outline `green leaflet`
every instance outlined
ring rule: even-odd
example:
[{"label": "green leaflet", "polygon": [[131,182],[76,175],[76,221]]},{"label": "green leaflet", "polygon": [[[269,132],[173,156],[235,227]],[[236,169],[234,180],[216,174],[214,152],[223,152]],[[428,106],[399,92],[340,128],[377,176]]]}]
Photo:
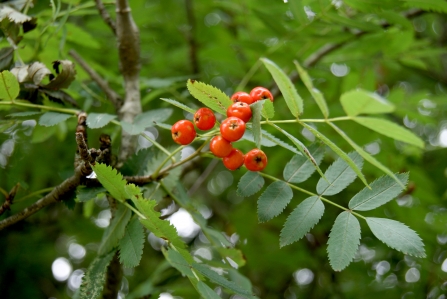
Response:
[{"label": "green leaflet", "polygon": [[257,172],[255,172],[247,171],[241,178],[238,184],[237,189],[237,193],[241,196],[247,197],[252,195],[259,191],[263,186],[265,181],[263,177]]},{"label": "green leaflet", "polygon": [[384,172],[389,176],[391,177],[403,188],[405,187],[402,183],[393,172],[374,158],[374,157],[364,150],[353,141],[346,135],[344,131],[343,131],[334,124],[330,122],[329,121],[329,125],[336,130],[338,134],[344,138],[364,159]]},{"label": "green leaflet", "polygon": [[253,296],[251,290],[249,290],[245,289],[233,282],[218,274],[203,264],[193,263],[192,265],[195,270],[200,273],[206,277],[211,281],[238,294],[247,298],[253,298]]},{"label": "green leaflet", "polygon": [[111,167],[101,163],[97,163],[92,166],[93,169],[96,174],[99,181],[108,192],[116,199],[120,201],[124,201],[125,199],[129,197],[125,189],[127,183],[119,172]]},{"label": "green leaflet", "polygon": [[113,249],[117,245],[119,241],[124,235],[126,226],[131,216],[131,212],[128,208],[121,204],[118,208],[114,216],[109,225],[104,232],[102,240],[98,250],[98,255],[103,255],[107,253]]},{"label": "green leaflet", "polygon": [[150,110],[136,116],[133,123],[131,124],[127,122],[123,121],[119,122],[124,130],[131,135],[137,135],[143,132],[145,128],[154,126],[157,123],[163,122],[168,119],[171,115],[173,111],[171,108],[163,108],[157,109]]},{"label": "green leaflet", "polygon": [[340,271],[347,267],[354,257],[357,251],[360,242],[361,234],[360,225],[356,217],[346,210],[337,217],[331,230],[329,237],[327,250],[330,263],[332,267],[335,271]]},{"label": "green leaflet", "polygon": [[87,117],[86,123],[88,127],[94,129],[103,127],[118,116],[104,113],[97,114],[99,113],[89,113]]},{"label": "green leaflet", "polygon": [[[287,163],[283,171],[284,178],[287,182],[294,183],[299,183],[303,182],[309,178],[313,174],[316,169],[311,161],[307,157],[296,155],[294,155],[292,159]],[[315,162],[319,165],[324,157],[324,146],[320,146],[315,143],[309,147],[309,151]]]},{"label": "green leaflet", "polygon": [[312,164],[321,176],[321,177],[325,178],[324,174],[323,173],[319,167],[317,162],[306,147],[305,148],[304,144],[292,135],[278,126],[274,124],[270,124],[277,129],[289,138],[292,142],[298,149]]},{"label": "green leaflet", "polygon": [[389,113],[395,111],[395,105],[383,98],[377,94],[366,91],[361,89],[351,91],[347,92],[341,95],[340,100],[344,110],[348,116],[356,116],[360,114],[374,114]]},{"label": "green leaflet", "polygon": [[250,105],[250,106],[252,113],[252,131],[255,143],[257,148],[261,150],[261,126],[260,122],[261,120],[261,116],[262,102],[258,101]]},{"label": "green leaflet", "polygon": [[388,137],[414,145],[420,148],[424,148],[424,142],[420,138],[410,131],[400,126],[393,122],[383,119],[374,118],[366,117],[354,117],[353,120],[358,123],[370,129]]},{"label": "green leaflet", "polygon": [[217,112],[223,115],[226,115],[226,109],[233,103],[227,95],[217,88],[195,80],[189,79],[187,82],[187,87],[191,95],[198,100],[208,107]]},{"label": "green leaflet", "polygon": [[267,119],[273,118],[275,113],[274,106],[273,102],[269,100],[263,100],[259,102],[262,102],[263,104],[262,110],[261,112],[262,116]]},{"label": "green leaflet", "polygon": [[106,189],[102,187],[96,187],[88,188],[84,186],[78,186],[77,191],[76,189],[77,194],[77,198],[79,202],[86,202],[92,199],[96,198],[97,195],[102,193],[106,192]]},{"label": "green leaflet", "polygon": [[153,147],[141,149],[135,154],[126,160],[124,164],[120,170],[122,174],[127,175],[144,175],[148,167],[149,162],[154,156],[155,151]]},{"label": "green leaflet", "polygon": [[426,257],[423,243],[420,237],[412,230],[404,224],[394,220],[383,218],[366,217],[366,221],[371,230],[376,237],[390,247],[409,255],[420,257]]},{"label": "green leaflet", "polygon": [[[328,181],[321,178],[318,182],[316,189],[318,194],[323,195],[334,195],[340,192],[353,182],[356,177],[356,175],[352,168],[340,157],[326,170],[325,174]],[[353,161],[358,168],[361,169],[363,164],[363,160],[360,155],[356,152],[352,152],[348,154],[349,158]]]},{"label": "green leaflet", "polygon": [[319,221],[324,213],[324,205],[318,196],[313,196],[306,199],[297,206],[294,210],[288,217],[281,232],[280,239],[280,246],[282,247],[290,244],[300,239],[309,232],[311,228],[315,226]]},{"label": "green leaflet", "polygon": [[287,74],[284,73],[275,63],[270,60],[266,58],[261,58],[261,60],[272,76],[283,96],[289,109],[294,116],[297,117],[303,112],[303,100],[299,95],[294,85],[291,81]]},{"label": "green leaflet", "polygon": [[385,204],[393,199],[402,192],[403,189],[401,185],[406,185],[408,181],[408,172],[403,174],[397,174],[398,179],[400,180],[401,184],[399,184],[392,178],[388,176],[383,176],[378,179],[370,184],[371,189],[365,188],[354,196],[349,203],[349,207],[351,210],[364,211],[371,210]]},{"label": "green leaflet", "polygon": [[180,253],[172,249],[167,249],[169,250],[164,250],[163,252],[166,258],[170,265],[189,278],[191,278],[196,279],[191,269],[191,264],[186,261]]},{"label": "green leaflet", "polygon": [[291,200],[293,196],[293,192],[290,186],[286,182],[282,181],[275,181],[267,187],[260,197],[258,201],[258,218],[259,222],[265,222],[275,217],[281,213]]},{"label": "green leaflet", "polygon": [[121,239],[119,243],[120,258],[120,262],[127,268],[132,268],[138,266],[142,257],[145,239],[145,234],[142,226],[137,217],[134,217],[128,224],[125,229],[124,235]]},{"label": "green leaflet", "polygon": [[325,118],[329,117],[329,111],[327,106],[326,101],[322,93],[317,89],[313,86],[312,80],[306,71],[302,68],[300,64],[295,59],[294,63],[297,68],[298,72],[301,79],[312,96],[315,100]]},{"label": "green leaflet", "polygon": [[15,99],[16,99],[19,94],[20,90],[20,87],[18,82],[15,76],[10,72],[6,70],[0,73],[0,100],[7,100],[11,101]]},{"label": "green leaflet", "polygon": [[175,100],[164,98],[159,98],[162,100],[183,110],[188,112],[194,115],[196,111],[193,109]]},{"label": "green leaflet", "polygon": [[387,9],[395,9],[401,4],[393,0],[344,0],[344,3],[353,8],[357,9],[361,11],[371,13],[369,12],[379,11]]},{"label": "green leaflet", "polygon": [[226,258],[227,260],[228,258],[230,259],[240,267],[244,266],[247,263],[243,254],[239,249],[233,248],[218,247],[217,250],[221,256]]},{"label": "green leaflet", "polygon": [[312,127],[304,123],[300,123],[319,139],[327,145],[350,166],[366,186],[368,186],[368,184],[364,176],[361,172],[361,170],[347,154],[343,151],[328,138]]},{"label": "green leaflet", "polygon": [[203,282],[201,281],[200,280],[197,284],[197,289],[202,297],[204,298],[211,299],[221,299],[221,298],[216,292]]},{"label": "green leaflet", "polygon": [[426,11],[432,11],[442,13],[447,13],[447,3],[442,1],[434,0],[403,0],[404,4],[405,7],[412,8],[419,8]]},{"label": "green leaflet", "polygon": [[53,112],[45,112],[39,119],[38,124],[42,126],[48,127],[53,126],[68,119],[69,118],[74,116],[72,115],[63,113]]},{"label": "green leaflet", "polygon": [[105,280],[106,273],[107,267],[111,261],[115,253],[116,252],[111,252],[105,256],[97,256],[90,265],[82,279],[82,283],[80,287],[80,299],[95,299],[99,297],[102,293],[103,288]]}]

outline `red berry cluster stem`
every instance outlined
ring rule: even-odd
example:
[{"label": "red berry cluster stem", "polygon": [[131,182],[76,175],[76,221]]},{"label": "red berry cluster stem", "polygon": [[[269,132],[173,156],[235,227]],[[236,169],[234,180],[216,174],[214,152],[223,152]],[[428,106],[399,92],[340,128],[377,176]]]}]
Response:
[{"label": "red berry cluster stem", "polygon": [[[245,132],[246,124],[252,118],[252,112],[249,105],[257,101],[267,99],[273,102],[273,96],[269,90],[263,87],[255,87],[249,94],[241,91],[237,92],[232,95],[231,99],[234,103],[227,109],[227,118],[220,124],[220,131],[221,135],[213,137],[210,143],[210,151],[217,157],[221,158],[225,167],[230,170],[236,170],[245,164],[246,168],[251,171],[262,171],[267,165],[267,155],[261,150],[256,148],[251,150],[245,156],[239,149],[233,148],[232,142],[241,139]],[[171,130],[173,139],[177,144],[186,145],[192,142],[196,136],[196,132],[194,125],[201,130],[210,130],[215,126],[216,118],[211,109],[207,108],[199,108],[194,115],[194,124],[188,120],[180,120],[173,125]]]}]

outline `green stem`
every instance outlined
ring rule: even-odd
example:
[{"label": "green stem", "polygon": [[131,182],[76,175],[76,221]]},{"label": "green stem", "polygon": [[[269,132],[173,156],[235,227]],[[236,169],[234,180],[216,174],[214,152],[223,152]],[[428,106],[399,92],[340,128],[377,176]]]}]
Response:
[{"label": "green stem", "polygon": [[9,105],[23,107],[40,109],[45,110],[71,114],[77,115],[82,111],[73,109],[68,109],[42,105],[19,102],[15,101],[2,101],[1,100],[0,105]]},{"label": "green stem", "polygon": [[42,189],[31,193],[16,200],[14,200],[15,203],[23,201],[27,199],[41,194],[44,193],[52,191],[55,187],[51,187],[43,189]]},{"label": "green stem", "polygon": [[136,209],[128,203],[124,201],[125,202],[122,202],[126,207],[130,209],[137,215],[141,218],[144,219],[148,219]]},{"label": "green stem", "polygon": [[282,120],[278,120],[272,121],[271,120],[265,121],[261,121],[261,124],[273,123],[277,124],[286,123],[297,123],[301,122],[314,123],[326,123],[330,122],[341,121],[352,120],[352,117],[350,116],[344,116],[342,117],[338,117],[326,119],[303,119],[297,120],[299,119]]},{"label": "green stem", "polygon": [[238,91],[239,91],[245,88],[245,87],[248,82],[257,71],[260,67],[262,64],[261,60],[258,59],[256,62],[250,69],[246,74],[239,84],[235,90]]},{"label": "green stem", "polygon": [[[153,173],[152,176],[153,178],[157,178],[159,174],[159,173],[162,168],[168,161],[169,160],[175,156],[178,152],[184,148],[184,146],[180,146],[166,157],[165,159]],[[175,159],[174,162],[175,164]],[[171,165],[173,165],[172,163]]]},{"label": "green stem", "polygon": [[143,132],[143,133],[140,134],[142,137],[154,144],[154,146],[155,146],[162,151],[169,157],[172,159],[173,163],[177,162],[176,161],[175,157],[165,148],[160,144]]}]

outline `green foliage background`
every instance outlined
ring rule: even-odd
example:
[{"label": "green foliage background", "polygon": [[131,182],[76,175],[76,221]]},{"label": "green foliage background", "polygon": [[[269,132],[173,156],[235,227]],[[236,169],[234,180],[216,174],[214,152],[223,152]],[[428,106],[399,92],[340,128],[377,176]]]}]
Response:
[{"label": "green foliage background", "polygon": [[[172,98],[194,109],[202,105],[187,92],[186,79],[193,78],[217,87],[229,95],[238,90],[248,91],[257,85],[276,89],[270,74],[258,58],[265,57],[275,62],[287,73],[296,78],[294,60],[299,61],[313,79],[313,83],[325,96],[332,117],[344,116],[339,98],[342,93],[357,88],[378,92],[396,106],[396,111],[385,117],[409,128],[427,142],[424,150],[385,137],[351,122],[340,122],[339,126],[357,143],[377,152],[374,156],[394,172],[410,172],[409,189],[397,199],[365,215],[369,217],[386,217],[405,223],[417,232],[424,241],[427,258],[413,258],[387,247],[375,238],[364,222],[360,222],[362,234],[360,249],[354,262],[341,272],[333,272],[327,256],[327,243],[331,228],[341,210],[326,204],[325,215],[306,238],[280,249],[279,234],[288,214],[308,196],[294,191],[292,202],[281,215],[265,223],[258,223],[257,203],[260,193],[245,199],[236,195],[237,183],[245,171],[227,172],[223,166],[208,158],[197,159],[182,170],[181,181],[189,189],[205,170],[212,168],[211,173],[193,194],[191,199],[213,211],[207,225],[225,233],[243,253],[247,264],[238,270],[250,280],[258,298],[390,298],[438,298],[447,291],[446,255],[447,251],[446,200],[446,151],[439,143],[439,134],[446,125],[446,78],[447,4],[443,1],[364,1],[288,0],[203,1],[183,0],[133,0],[130,5],[141,36],[141,92],[144,111],[172,106],[158,98]],[[96,226],[93,220],[104,208],[96,204],[88,208],[69,199],[67,204],[52,205],[27,219],[0,232],[0,289],[2,298],[70,298],[75,293],[53,278],[50,265],[58,256],[70,259],[74,269],[86,269],[94,259],[104,230]],[[51,2],[61,9],[54,14],[48,1],[37,1],[27,14],[37,17],[37,28],[25,34],[15,55],[26,63],[40,61],[49,67],[54,60],[71,58],[67,52],[74,48],[120,95],[124,92],[118,64],[115,38],[98,14],[93,1],[71,1]],[[22,186],[11,209],[0,218],[16,213],[35,201],[39,196],[24,197],[35,191],[57,185],[72,173],[76,144],[73,138],[77,120],[72,118],[53,127],[37,127],[30,131],[24,126],[12,136],[6,130],[0,136],[5,163],[0,170],[0,188],[8,191],[19,181]],[[122,294],[130,298],[138,298],[138,291],[147,290],[156,298],[164,291],[185,298],[197,298],[197,293],[185,277],[166,263],[162,252],[154,250],[146,241],[140,266],[125,272]],[[99,88],[80,67],[76,65],[77,77],[67,91],[84,111],[116,114]],[[264,149],[269,158],[268,174],[281,178],[285,165],[293,156],[289,151],[277,147]],[[296,80],[296,88],[303,98],[305,118],[321,118],[322,114],[301,80]],[[353,185],[331,198],[344,207],[364,186],[358,178]],[[113,140],[119,140],[119,127],[109,124],[103,128],[89,131],[90,146],[98,147],[96,141],[101,133],[111,134]],[[317,128],[347,153],[352,148],[329,126],[316,124]],[[292,118],[281,95],[275,99],[275,119]],[[293,276],[305,267],[313,272],[314,278],[309,285],[298,285]],[[80,244],[88,250],[84,259],[71,259],[67,250],[70,243]],[[281,126],[309,146],[308,134],[295,124]],[[370,183],[384,173],[366,162],[362,171]],[[169,131],[159,129],[158,142],[167,147],[173,144]],[[315,62],[311,60],[322,46],[339,45]],[[316,174],[299,186],[314,191],[320,176]],[[337,157],[328,149],[320,168],[326,169]],[[174,108],[174,113],[167,122],[171,124],[185,116],[180,109]],[[21,110],[0,110],[0,120],[9,122],[7,115]],[[11,156],[5,155],[8,140],[15,140]],[[193,250],[207,245],[196,239],[190,242]],[[193,22],[187,20],[186,5],[192,5]],[[252,144],[241,142],[239,147],[245,152],[252,148]],[[412,282],[410,273],[420,273],[420,278]],[[114,6],[106,1],[106,7],[114,16]],[[170,201],[160,201],[158,209],[168,206]],[[215,188],[225,177],[229,184]],[[116,154],[120,145],[115,142],[112,148]],[[191,39],[197,44],[195,50],[191,50]],[[193,63],[190,55],[197,56],[197,65]],[[4,37],[0,45],[9,46]]]}]

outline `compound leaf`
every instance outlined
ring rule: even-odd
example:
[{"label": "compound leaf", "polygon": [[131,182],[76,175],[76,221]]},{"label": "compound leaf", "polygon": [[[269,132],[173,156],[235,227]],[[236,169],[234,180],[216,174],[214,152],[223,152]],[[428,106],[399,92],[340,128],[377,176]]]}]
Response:
[{"label": "compound leaf", "polygon": [[360,242],[361,234],[360,225],[356,217],[346,210],[338,215],[332,228],[329,237],[327,249],[330,263],[332,267],[335,271],[340,271],[347,267],[354,257]]},{"label": "compound leaf", "polygon": [[276,181],[269,185],[259,198],[258,203],[258,218],[259,222],[264,222],[269,220],[280,214],[289,203],[293,196],[293,192],[290,186],[286,182],[282,181]]}]

